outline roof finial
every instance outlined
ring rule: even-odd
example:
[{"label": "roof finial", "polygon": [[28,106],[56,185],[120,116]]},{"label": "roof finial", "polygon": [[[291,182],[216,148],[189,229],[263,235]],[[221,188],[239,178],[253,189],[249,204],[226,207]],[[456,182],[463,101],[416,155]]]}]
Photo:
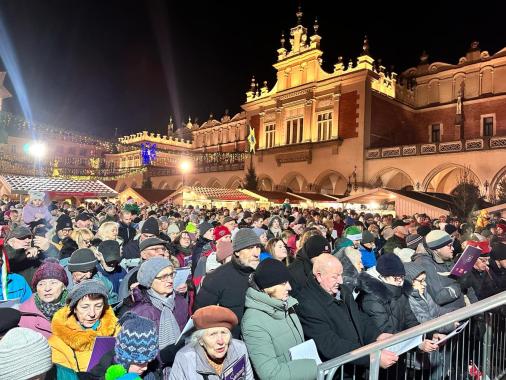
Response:
[{"label": "roof finial", "polygon": [[299,1],[298,11],[296,12],[297,20],[297,25],[302,25],[302,18],[303,14],[302,9],[301,2]]},{"label": "roof finial", "polygon": [[319,26],[317,17],[316,16],[313,27],[314,31],[314,34],[317,35],[318,33]]},{"label": "roof finial", "polygon": [[252,78],[250,87],[250,91],[254,92],[256,88],[255,79],[255,78],[253,75]]},{"label": "roof finial", "polygon": [[420,63],[425,63],[427,62],[429,57],[425,50],[422,53],[421,57],[420,55]]},{"label": "roof finial", "polygon": [[281,33],[281,38],[280,40],[282,50],[284,47],[285,49],[285,35],[283,30]]},{"label": "roof finial", "polygon": [[363,42],[363,46],[362,55],[369,55],[369,43],[367,35],[365,35],[364,38]]}]

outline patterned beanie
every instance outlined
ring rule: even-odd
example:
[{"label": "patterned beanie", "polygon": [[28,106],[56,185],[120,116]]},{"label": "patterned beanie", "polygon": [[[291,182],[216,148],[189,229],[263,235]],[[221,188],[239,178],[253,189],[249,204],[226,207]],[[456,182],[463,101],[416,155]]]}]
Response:
[{"label": "patterned beanie", "polygon": [[148,363],[157,357],[158,351],[158,338],[157,327],[153,321],[130,312],[128,312],[120,319],[121,329],[116,338],[115,351],[115,361],[123,366],[127,371],[132,363],[143,364]]}]

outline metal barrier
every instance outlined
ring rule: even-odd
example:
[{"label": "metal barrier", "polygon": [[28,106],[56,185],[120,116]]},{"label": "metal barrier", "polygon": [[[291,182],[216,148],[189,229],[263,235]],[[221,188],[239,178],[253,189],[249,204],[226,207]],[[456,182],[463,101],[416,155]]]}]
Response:
[{"label": "metal barrier", "polygon": [[[323,363],[318,366],[317,380],[343,379],[348,378],[359,379],[364,377],[368,369],[350,364],[356,360],[369,355],[370,363],[368,370],[370,380],[378,380],[380,373],[380,360],[381,350],[415,337],[431,332],[437,331],[445,326],[470,319],[470,322],[462,332],[448,340],[436,353],[427,354],[419,352],[415,349],[400,356],[398,364],[386,370],[381,370],[381,378],[394,380],[409,379],[426,379],[430,380],[443,379],[460,379],[489,380],[500,379],[506,375],[506,314],[501,306],[506,305],[506,291],[396,334],[389,338],[379,342],[375,342]],[[341,374],[334,377],[339,369]]]}]

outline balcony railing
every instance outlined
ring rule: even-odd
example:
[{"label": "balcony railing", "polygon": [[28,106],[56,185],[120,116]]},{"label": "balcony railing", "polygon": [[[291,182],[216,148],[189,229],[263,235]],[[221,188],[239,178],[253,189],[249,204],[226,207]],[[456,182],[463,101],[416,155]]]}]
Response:
[{"label": "balcony railing", "polygon": [[504,137],[500,137],[484,138],[437,143],[417,144],[379,148],[367,149],[366,152],[366,159],[374,159],[400,157],[408,156],[437,154],[454,153],[468,151],[473,151],[489,149],[495,149],[506,148],[506,136]]}]

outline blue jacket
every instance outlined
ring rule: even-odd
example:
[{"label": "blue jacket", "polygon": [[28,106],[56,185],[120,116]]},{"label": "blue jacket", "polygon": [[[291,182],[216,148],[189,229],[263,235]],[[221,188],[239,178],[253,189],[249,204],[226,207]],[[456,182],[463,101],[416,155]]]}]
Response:
[{"label": "blue jacket", "polygon": [[358,249],[361,255],[362,264],[364,265],[365,269],[368,269],[372,267],[376,266],[376,256],[374,250],[369,250],[364,247],[364,246],[360,245]]},{"label": "blue jacket", "polygon": [[[30,287],[23,276],[13,273],[9,273],[11,274],[7,274],[7,300],[19,298],[21,304],[30,298],[32,294],[31,288]],[[0,290],[0,300],[4,300],[3,297],[3,292]],[[1,276],[0,279],[0,288],[1,290],[3,286]]]}]

